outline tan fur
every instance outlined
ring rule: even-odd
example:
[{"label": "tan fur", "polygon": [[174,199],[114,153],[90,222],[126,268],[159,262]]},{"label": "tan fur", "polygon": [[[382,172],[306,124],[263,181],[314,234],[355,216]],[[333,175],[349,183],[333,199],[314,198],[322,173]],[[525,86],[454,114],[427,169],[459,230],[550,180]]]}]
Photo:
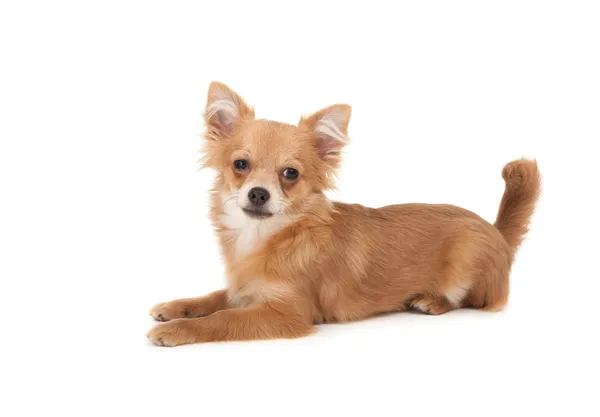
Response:
[{"label": "tan fur", "polygon": [[[495,227],[470,211],[449,205],[405,204],[374,209],[359,205],[330,202],[322,192],[333,186],[332,180],[340,159],[340,151],[345,144],[351,109],[346,105],[331,106],[303,119],[295,126],[254,118],[254,113],[237,94],[223,84],[212,83],[209,90],[206,117],[207,128],[204,164],[218,172],[212,193],[211,217],[219,238],[226,267],[228,288],[200,298],[170,301],[154,307],[150,315],[159,320],[175,320],[157,325],[147,335],[157,345],[171,346],[198,342],[300,337],[311,333],[316,323],[358,320],[381,313],[414,309],[431,314],[441,314],[457,308],[470,307],[495,311],[507,303],[509,273],[515,252],[524,236],[540,190],[540,181],[536,161],[522,160],[509,163],[503,170],[506,186]],[[258,181],[276,189],[281,210],[269,218],[251,223],[239,214],[231,199],[247,181]],[[250,169],[242,174],[233,169],[233,161],[241,158],[250,160]],[[291,182],[282,177],[282,169],[294,167],[300,172],[300,179]]]}]

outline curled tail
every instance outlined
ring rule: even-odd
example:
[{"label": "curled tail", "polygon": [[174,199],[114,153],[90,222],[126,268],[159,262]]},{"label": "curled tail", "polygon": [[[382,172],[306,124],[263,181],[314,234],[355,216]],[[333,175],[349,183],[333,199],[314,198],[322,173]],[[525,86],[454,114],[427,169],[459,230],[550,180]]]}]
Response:
[{"label": "curled tail", "polygon": [[502,175],[506,183],[505,191],[501,201],[496,221],[494,225],[501,233],[505,239],[512,248],[514,253],[520,246],[528,230],[529,223],[541,191],[541,177],[535,160],[520,159],[515,161],[509,162],[502,171]]}]

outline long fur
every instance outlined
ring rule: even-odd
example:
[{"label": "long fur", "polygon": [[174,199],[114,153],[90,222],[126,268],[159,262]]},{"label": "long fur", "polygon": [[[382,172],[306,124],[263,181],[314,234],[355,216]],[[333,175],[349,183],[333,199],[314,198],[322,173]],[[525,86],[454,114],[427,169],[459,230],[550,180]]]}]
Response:
[{"label": "long fur", "polygon": [[540,194],[541,188],[541,179],[536,162],[528,160],[522,159],[508,163],[501,172],[506,184],[505,192],[502,199],[496,221],[494,225],[502,234],[505,239],[515,252],[521,244],[528,230],[529,222]]},{"label": "long fur", "polygon": [[[226,268],[227,288],[202,297],[177,300],[157,305],[150,312],[155,319],[170,322],[157,325],[147,335],[156,345],[169,346],[198,342],[300,337],[310,334],[318,323],[358,320],[380,313],[413,309],[429,314],[441,314],[454,309],[468,307],[496,311],[507,303],[509,275],[515,252],[525,236],[540,190],[540,175],[535,161],[521,160],[508,163],[502,172],[507,185],[494,226],[470,211],[449,205],[408,204],[374,208],[328,201],[323,192],[331,186],[341,149],[347,141],[347,129],[351,111],[348,105],[334,105],[301,119],[297,126],[264,120],[255,120],[253,112],[237,94],[223,84],[214,83],[210,86],[206,115],[207,130],[204,164],[217,172],[215,185],[211,193],[211,217],[219,239]],[[243,191],[256,183],[270,190],[277,212],[265,220],[248,217],[242,209],[248,200]],[[301,172],[298,180],[288,181],[282,174],[289,166]],[[242,173],[234,169],[233,160],[249,160],[249,168]]]}]

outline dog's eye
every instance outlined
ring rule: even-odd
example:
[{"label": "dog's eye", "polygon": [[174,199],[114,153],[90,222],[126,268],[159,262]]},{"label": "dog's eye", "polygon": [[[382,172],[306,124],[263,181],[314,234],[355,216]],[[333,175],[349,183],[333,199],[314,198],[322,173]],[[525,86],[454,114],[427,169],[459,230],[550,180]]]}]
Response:
[{"label": "dog's eye", "polygon": [[244,159],[239,159],[241,160],[235,160],[233,164],[234,167],[237,171],[242,172],[246,171],[249,167],[249,163],[248,161]]},{"label": "dog's eye", "polygon": [[297,169],[293,168],[287,168],[283,170],[282,175],[287,179],[291,181],[293,181],[297,180],[299,176],[299,172]]}]

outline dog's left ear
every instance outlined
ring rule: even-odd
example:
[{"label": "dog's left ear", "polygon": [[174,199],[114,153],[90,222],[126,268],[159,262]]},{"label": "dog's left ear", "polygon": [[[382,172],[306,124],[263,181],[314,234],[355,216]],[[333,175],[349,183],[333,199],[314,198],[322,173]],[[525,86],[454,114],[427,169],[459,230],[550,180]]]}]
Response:
[{"label": "dog's left ear", "polygon": [[351,106],[344,104],[336,104],[323,109],[307,117],[303,117],[299,123],[299,127],[303,127],[308,130],[313,134],[315,141],[315,146],[320,157],[335,167],[339,162],[342,148],[348,143],[348,137],[347,132],[351,114]]}]

